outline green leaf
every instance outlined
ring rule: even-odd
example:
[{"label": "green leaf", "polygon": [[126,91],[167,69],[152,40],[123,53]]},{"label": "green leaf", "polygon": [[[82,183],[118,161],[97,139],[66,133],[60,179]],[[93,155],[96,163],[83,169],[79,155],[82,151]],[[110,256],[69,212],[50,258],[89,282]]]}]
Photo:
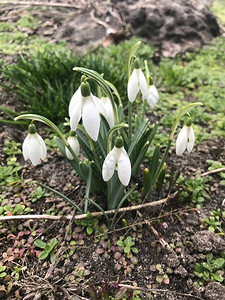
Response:
[{"label": "green leaf", "polygon": [[7,266],[0,266],[0,272],[1,272],[5,271],[6,267]]},{"label": "green leaf", "polygon": [[2,278],[6,276],[8,274],[5,272],[1,273],[0,274],[0,278]]},{"label": "green leaf", "polygon": [[34,241],[35,246],[36,246],[40,248],[45,249],[45,248],[47,244],[40,239],[38,239]]},{"label": "green leaf", "polygon": [[150,183],[152,184],[153,179],[156,173],[159,162],[160,149],[160,145],[157,145],[155,148],[155,149],[152,159],[150,167]]},{"label": "green leaf", "polygon": [[124,252],[128,254],[129,252],[130,254],[130,246],[126,246],[125,248],[124,246]]},{"label": "green leaf", "polygon": [[89,235],[91,235],[93,232],[93,228],[89,227],[88,226],[86,230]]},{"label": "green leaf", "polygon": [[216,259],[213,263],[213,267],[217,269],[221,269],[219,268],[223,267],[224,263],[225,263],[225,259],[221,258]]},{"label": "green leaf", "polygon": [[138,250],[136,247],[132,247],[131,249],[133,253],[138,254],[139,251]]},{"label": "green leaf", "polygon": [[123,248],[124,246],[124,242],[122,240],[118,240],[117,243],[118,246]]},{"label": "green leaf", "polygon": [[49,254],[49,252],[47,251],[42,251],[39,255],[39,257],[38,255],[39,260],[43,260],[47,258]]},{"label": "green leaf", "polygon": [[50,246],[51,250],[56,246],[58,242],[56,238],[55,238],[51,239],[51,241],[47,244]]},{"label": "green leaf", "polygon": [[223,282],[224,278],[222,277],[220,277],[222,276],[217,274],[213,274],[211,275],[214,279],[215,280],[219,282]]},{"label": "green leaf", "polygon": [[203,261],[202,265],[204,268],[211,272],[212,272],[212,269],[208,263],[204,262]]}]

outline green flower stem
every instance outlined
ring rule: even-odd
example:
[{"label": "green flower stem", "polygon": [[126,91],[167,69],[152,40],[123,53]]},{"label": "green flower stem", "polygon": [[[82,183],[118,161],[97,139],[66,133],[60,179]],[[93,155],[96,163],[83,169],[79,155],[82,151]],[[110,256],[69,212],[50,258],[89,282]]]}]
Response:
[{"label": "green flower stem", "polygon": [[121,124],[116,125],[111,128],[108,133],[107,144],[107,152],[108,154],[111,150],[111,142],[113,133],[118,130],[122,128],[124,128],[128,127],[128,124],[121,123]]},{"label": "green flower stem", "polygon": [[129,79],[131,74],[132,66],[132,60],[141,44],[141,41],[139,41],[133,45],[130,51],[128,58],[127,66],[128,74],[128,81]]},{"label": "green flower stem", "polygon": [[51,121],[45,117],[41,116],[42,115],[32,114],[24,114],[19,116],[14,119],[16,121],[22,119],[28,120],[27,119],[35,121],[39,121],[45,124],[54,130],[64,144],[69,150],[73,156],[77,164],[79,164],[79,160],[78,158],[69,144],[65,138],[63,134],[55,124]]},{"label": "green flower stem", "polygon": [[90,164],[88,166],[89,170],[88,171],[88,175],[86,187],[85,200],[84,213],[87,213],[89,201],[90,190],[91,186],[92,172],[92,168]]},{"label": "green flower stem", "polygon": [[94,145],[92,139],[91,139],[82,125],[78,124],[77,128],[82,132],[84,133],[84,134],[87,138],[89,142],[91,149],[92,152],[94,152]]},{"label": "green flower stem", "polygon": [[132,137],[132,104],[129,100],[128,102],[128,127],[129,125],[128,132],[128,145],[132,144],[131,143]]},{"label": "green flower stem", "polygon": [[106,80],[105,81],[110,87],[113,91],[113,92],[116,96],[118,100],[119,104],[119,105],[123,107],[122,101],[119,93],[115,86],[110,82]]},{"label": "green flower stem", "polygon": [[95,71],[88,69],[80,67],[74,67],[73,70],[81,72],[90,77],[99,84],[101,88],[104,92],[109,98],[111,102],[113,110],[115,122],[117,125],[119,122],[119,121],[117,109],[114,99],[113,95],[109,86],[106,82],[102,77],[102,76]]},{"label": "green flower stem", "polygon": [[144,100],[143,101],[142,105],[141,118],[142,122],[143,121],[145,116],[146,106],[146,102],[148,101]]},{"label": "green flower stem", "polygon": [[144,62],[145,66],[145,74],[148,88],[149,88],[149,84],[150,74],[148,66],[146,59]]}]

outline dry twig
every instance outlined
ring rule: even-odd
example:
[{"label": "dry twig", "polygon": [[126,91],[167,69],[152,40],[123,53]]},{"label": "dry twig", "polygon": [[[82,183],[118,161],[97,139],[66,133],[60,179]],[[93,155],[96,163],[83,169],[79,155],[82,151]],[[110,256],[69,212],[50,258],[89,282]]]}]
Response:
[{"label": "dry twig", "polygon": [[188,297],[200,300],[204,300],[204,299],[198,296],[197,296],[190,294],[182,293],[178,292],[165,289],[152,289],[146,288],[135,286],[126,285],[122,284],[117,285],[122,288],[125,288],[133,290],[138,290],[147,292],[151,292],[168,293],[172,293],[177,295],[182,296]]},{"label": "dry twig", "polygon": [[200,175],[201,177],[216,173],[223,172],[225,172],[225,167],[221,167],[223,168],[220,168],[208,171],[204,173],[203,173]]},{"label": "dry twig", "polygon": [[[35,219],[64,220],[70,220],[74,217],[72,216],[62,216],[42,215],[21,215],[17,216],[8,216],[0,217],[0,221],[23,220],[21,219]],[[167,196],[167,197],[160,200],[155,201],[138,205],[128,207],[120,208],[118,211],[118,213],[130,211],[137,210],[148,207],[153,207],[161,205],[165,203],[176,196],[178,192],[179,191],[177,191],[172,194]],[[74,218],[75,220],[87,218],[87,214],[82,214],[80,215],[76,215]],[[117,209],[115,209],[111,210],[105,211],[105,214],[110,215],[115,214],[116,210]],[[101,212],[93,212],[92,215],[94,217],[101,216],[104,214]]]}]

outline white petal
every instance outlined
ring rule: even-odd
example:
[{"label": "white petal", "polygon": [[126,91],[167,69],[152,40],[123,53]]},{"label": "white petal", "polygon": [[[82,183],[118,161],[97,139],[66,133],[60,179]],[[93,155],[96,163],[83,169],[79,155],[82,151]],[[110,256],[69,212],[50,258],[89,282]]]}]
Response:
[{"label": "white petal", "polygon": [[47,149],[44,141],[40,135],[38,134],[37,133],[38,142],[39,140],[40,150],[40,157],[43,161],[44,160],[47,154]]},{"label": "white petal", "polygon": [[76,103],[72,106],[72,109],[70,115],[70,124],[71,130],[75,131],[77,128],[77,126],[81,118],[81,111],[83,98],[81,97],[76,99]]},{"label": "white petal", "polygon": [[120,156],[118,162],[118,176],[121,182],[124,186],[127,186],[129,183],[131,176],[131,165],[130,160],[127,153],[124,148],[125,147],[120,148],[121,151]]},{"label": "white petal", "polygon": [[194,146],[195,137],[193,128],[192,127],[191,125],[189,128],[188,126],[188,134],[187,149],[187,150],[189,154],[192,150]]},{"label": "white petal", "polygon": [[111,129],[113,127],[115,123],[114,119],[114,115],[112,105],[110,99],[107,97],[103,97],[102,99],[105,106],[106,114],[105,116],[104,114],[104,116],[108,123]]},{"label": "white petal", "polygon": [[79,102],[82,96],[81,94],[81,90],[80,87],[79,87],[74,94],[71,99],[69,105],[69,116],[71,116],[72,111],[74,107],[75,106],[77,101]]},{"label": "white petal", "polygon": [[187,142],[188,136],[187,126],[184,126],[181,130],[177,138],[176,143],[176,154],[178,155],[182,155],[185,150],[187,146]]},{"label": "white petal", "polygon": [[[79,145],[79,143],[76,137],[69,137],[67,140],[74,152],[77,156],[78,156],[80,148]],[[66,154],[68,159],[73,160],[73,157],[71,153],[67,147],[66,150]]]},{"label": "white petal", "polygon": [[34,166],[36,166],[40,161],[41,155],[41,151],[39,141],[37,134],[37,133],[33,134],[30,134],[29,137],[29,142],[28,140],[29,146],[29,158]]},{"label": "white petal", "polygon": [[91,96],[87,96],[89,97],[83,97],[84,101],[82,113],[82,118],[84,127],[90,137],[95,141],[97,141],[99,132],[100,124],[100,117],[97,110],[95,105]]},{"label": "white petal", "polygon": [[105,116],[107,113],[103,102],[97,97],[91,94],[94,104],[96,107],[97,111],[105,117]]},{"label": "white petal", "polygon": [[129,101],[132,102],[135,100],[138,93],[139,88],[138,83],[137,69],[134,69],[129,79],[127,88],[128,96]]},{"label": "white petal", "polygon": [[153,85],[149,87],[147,95],[147,100],[151,108],[154,109],[155,104],[158,102],[159,98],[158,92],[155,86]]},{"label": "white petal", "polygon": [[144,74],[141,69],[137,69],[137,71],[139,86],[140,90],[141,90],[143,100],[144,99],[146,99],[147,91],[147,82],[145,77]]},{"label": "white petal", "polygon": [[149,105],[151,108],[151,109],[155,109],[154,108],[156,104],[156,98],[154,96],[153,97],[151,93],[148,93],[147,97],[147,101]]},{"label": "white petal", "polygon": [[29,139],[29,134],[28,134],[25,139],[23,143],[22,148],[23,155],[25,162],[28,158],[29,160],[29,143],[28,145]]},{"label": "white petal", "polygon": [[115,146],[109,153],[106,157],[103,164],[102,171],[102,176],[104,181],[106,181],[110,180],[113,175],[113,174],[115,170],[116,161],[117,161],[114,151]]}]

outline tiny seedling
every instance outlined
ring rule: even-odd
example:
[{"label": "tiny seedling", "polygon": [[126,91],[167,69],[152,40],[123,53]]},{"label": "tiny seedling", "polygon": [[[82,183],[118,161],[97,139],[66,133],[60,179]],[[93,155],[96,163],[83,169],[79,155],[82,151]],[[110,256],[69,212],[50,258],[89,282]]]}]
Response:
[{"label": "tiny seedling", "polygon": [[133,256],[132,252],[136,254],[138,253],[138,249],[135,247],[133,247],[135,244],[132,240],[131,236],[129,236],[124,240],[123,241],[123,237],[119,237],[121,238],[117,241],[117,245],[122,248],[123,248],[123,250],[127,255],[128,258],[131,258]]},{"label": "tiny seedling", "polygon": [[196,176],[195,179],[185,179],[184,177],[180,176],[177,181],[177,184],[181,186],[182,190],[180,194],[181,197],[185,199],[191,196],[191,201],[190,206],[200,208],[205,200],[206,199],[210,199],[208,194],[209,186],[207,182],[209,180],[205,177]]},{"label": "tiny seedling", "polygon": [[6,266],[2,265],[0,265],[0,278],[3,278],[8,274],[4,271],[6,270]]},{"label": "tiny seedling", "polygon": [[38,200],[42,198],[50,196],[50,193],[46,193],[41,187],[37,187],[37,189],[31,193],[32,202],[36,202]]},{"label": "tiny seedling", "polygon": [[86,227],[86,231],[90,236],[94,231],[94,230],[98,228],[99,227],[98,224],[98,219],[94,218],[92,214],[91,213],[87,213],[87,215],[85,219],[81,220],[77,220],[76,223],[78,225],[80,225]]},{"label": "tiny seedling", "polygon": [[[208,168],[208,170],[214,170],[219,169],[224,167],[224,166],[221,162],[212,160],[207,160],[207,164],[208,163],[211,165]],[[220,182],[221,185],[225,185],[225,170],[224,172],[220,172],[216,173],[221,177],[222,180]]]},{"label": "tiny seedling", "polygon": [[224,270],[225,264],[225,260],[224,255],[222,252],[221,257],[217,258],[214,258],[212,254],[207,254],[206,257],[206,261],[205,261],[201,263],[196,263],[195,267],[194,272],[195,275],[201,279],[197,282],[200,286],[204,284],[204,283],[213,282],[218,282],[222,283],[224,281],[224,277],[223,277],[225,269]]},{"label": "tiny seedling", "polygon": [[21,148],[20,150],[21,144],[17,142],[16,142],[13,140],[9,140],[9,141],[5,143],[5,147],[3,148],[3,152],[8,156],[14,156],[20,154],[21,154]]},{"label": "tiny seedling", "polygon": [[41,260],[45,260],[48,256],[50,256],[50,260],[52,263],[55,254],[54,251],[55,246],[59,243],[58,242],[56,238],[52,238],[49,243],[46,243],[44,242],[40,239],[38,239],[34,242],[35,246],[39,247],[40,248],[45,250],[41,252],[38,257],[40,261]]},{"label": "tiny seedling", "polygon": [[208,230],[211,232],[217,232],[215,233],[219,234],[223,235],[224,233],[221,226],[222,222],[222,220],[225,216],[225,211],[221,211],[218,207],[218,209],[211,212],[209,218],[204,219],[203,222],[203,227],[208,227]]}]

